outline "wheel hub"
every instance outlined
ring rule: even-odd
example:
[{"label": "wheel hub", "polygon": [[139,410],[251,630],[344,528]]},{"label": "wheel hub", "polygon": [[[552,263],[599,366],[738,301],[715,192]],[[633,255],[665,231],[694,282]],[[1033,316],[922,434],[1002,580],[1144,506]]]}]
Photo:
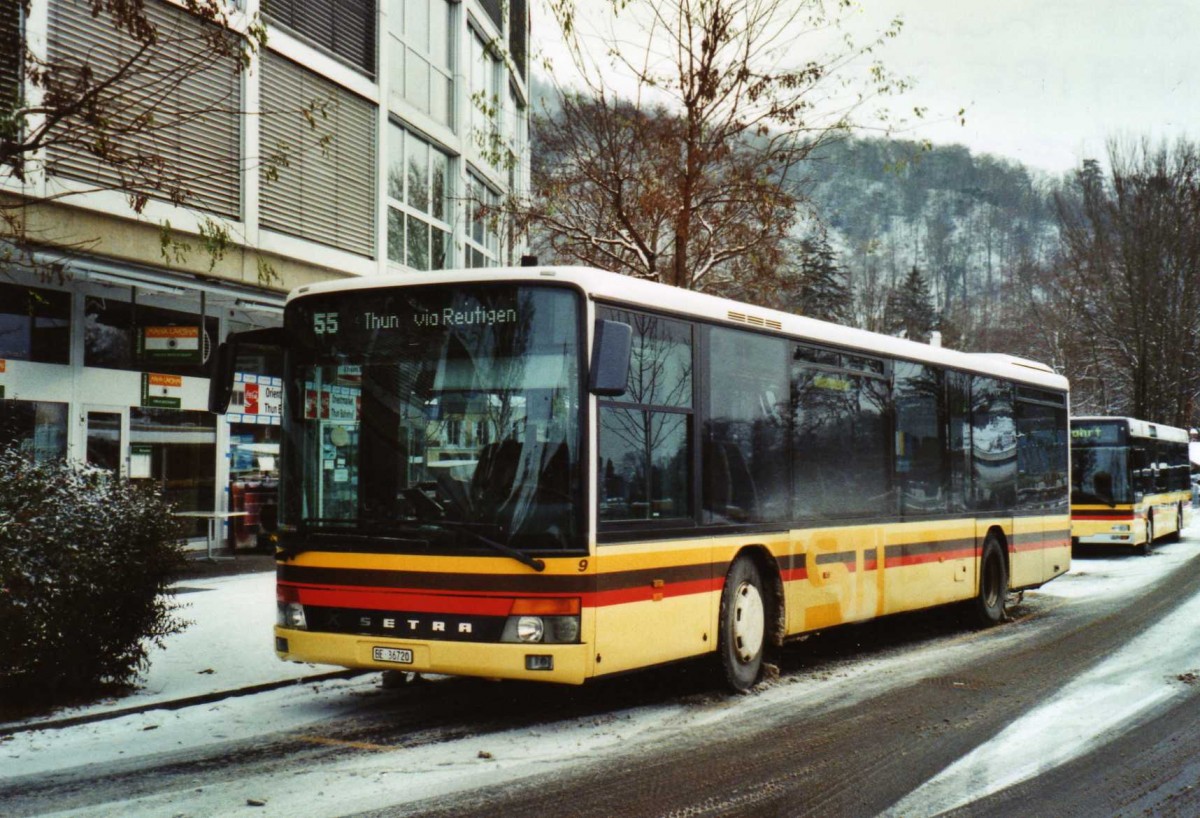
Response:
[{"label": "wheel hub", "polygon": [[744,581],[738,588],[734,598],[735,602],[733,621],[733,643],[738,659],[745,664],[751,662],[761,649],[765,630],[765,609],[761,595],[755,586]]}]

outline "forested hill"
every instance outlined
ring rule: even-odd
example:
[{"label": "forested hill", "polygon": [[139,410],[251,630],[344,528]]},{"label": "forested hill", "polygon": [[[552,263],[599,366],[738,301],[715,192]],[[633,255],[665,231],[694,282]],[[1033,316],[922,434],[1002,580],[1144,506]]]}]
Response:
[{"label": "forested hill", "polygon": [[916,266],[929,285],[937,310],[943,313],[976,312],[995,300],[1022,264],[1044,260],[1057,239],[1052,192],[1059,181],[1031,171],[1017,162],[983,154],[975,155],[963,146],[941,146],[925,149],[916,142],[866,138],[833,143],[801,168],[802,186],[810,198],[841,268],[847,273],[855,301],[855,322],[868,327],[877,323],[888,293]]}]

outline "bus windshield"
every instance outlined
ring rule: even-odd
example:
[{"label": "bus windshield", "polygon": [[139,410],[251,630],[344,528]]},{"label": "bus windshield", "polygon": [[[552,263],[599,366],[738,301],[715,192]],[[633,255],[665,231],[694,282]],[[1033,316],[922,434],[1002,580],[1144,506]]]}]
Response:
[{"label": "bus windshield", "polygon": [[554,287],[481,284],[362,290],[294,299],[284,319],[292,351],[288,367],[289,415],[286,419],[280,520],[298,548],[312,547],[305,538],[315,536],[359,550],[488,547],[502,551],[582,548],[580,339],[579,298],[572,290]]},{"label": "bus windshield", "polygon": [[1090,446],[1085,448],[1076,448],[1072,454],[1072,490],[1071,501],[1078,504],[1097,503],[1111,505],[1132,503],[1133,499],[1129,477],[1128,446]]}]

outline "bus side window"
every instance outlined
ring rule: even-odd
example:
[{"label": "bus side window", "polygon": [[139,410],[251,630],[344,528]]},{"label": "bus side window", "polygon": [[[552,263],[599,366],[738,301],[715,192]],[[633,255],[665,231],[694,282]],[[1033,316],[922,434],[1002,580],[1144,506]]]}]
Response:
[{"label": "bus side window", "polygon": [[894,513],[895,499],[890,487],[890,437],[891,388],[887,379],[873,373],[832,368],[813,362],[809,349],[799,344],[792,357],[792,460],[794,517],[801,519],[841,518]]},{"label": "bus side window", "polygon": [[709,373],[705,380],[707,396],[702,457],[704,523],[725,523],[779,521],[790,518],[788,475],[790,444],[788,429],[787,341],[724,327],[709,327],[708,332]]},{"label": "bus side window", "polygon": [[906,514],[941,513],[947,511],[948,491],[948,472],[946,460],[948,427],[943,406],[943,380],[941,371],[931,367],[899,361],[895,365],[895,384],[894,395],[896,420],[895,471],[900,490],[902,512]]},{"label": "bus side window", "polygon": [[971,445],[972,459],[973,507],[978,510],[1007,509],[1014,507],[1016,498],[1017,459],[1017,438],[1013,408],[1013,389],[1011,384],[990,378],[975,376],[971,381],[972,422]]},{"label": "bus side window", "polygon": [[687,518],[692,516],[693,386],[692,324],[639,312],[601,308],[597,317],[629,324],[633,332],[628,388],[623,396],[602,397],[599,403],[598,486],[600,520],[605,522]]}]

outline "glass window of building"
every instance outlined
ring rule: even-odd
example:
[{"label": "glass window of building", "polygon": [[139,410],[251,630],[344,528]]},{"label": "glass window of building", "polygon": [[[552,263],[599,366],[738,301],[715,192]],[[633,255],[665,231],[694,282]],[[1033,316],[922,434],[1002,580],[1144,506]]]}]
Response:
[{"label": "glass window of building", "polygon": [[501,109],[504,103],[501,94],[503,75],[503,64],[494,54],[482,35],[472,29],[470,77],[471,140],[480,153],[488,158],[490,164],[497,165],[502,157],[498,155],[501,120]]},{"label": "glass window of building", "polygon": [[0,447],[15,446],[18,450],[37,461],[45,461],[65,457],[67,445],[67,422],[68,408],[66,403],[13,400],[0,400]]},{"label": "glass window of building", "polygon": [[449,265],[451,228],[449,221],[451,194],[450,156],[416,135],[392,123],[389,130],[388,193],[388,258],[416,270],[433,270],[444,269]]},{"label": "glass window of building", "polygon": [[465,253],[465,266],[472,268],[496,266],[500,255],[500,243],[498,225],[498,215],[501,197],[474,174],[468,174],[466,210]]},{"label": "glass window of building", "polygon": [[395,100],[401,100],[427,114],[440,124],[453,127],[453,70],[451,41],[453,4],[444,0],[391,0],[388,7],[390,47],[390,63],[389,80],[390,96]]},{"label": "glass window of building", "polygon": [[[130,446],[149,455],[150,477],[161,486],[164,499],[175,505],[177,511],[212,511],[215,503],[216,416],[204,411],[183,411],[171,409],[132,407],[130,411]],[[202,518],[195,522],[191,536],[205,536],[207,524]]]},{"label": "glass window of building", "polygon": [[284,26],[307,41],[335,55],[341,60],[370,76],[375,74],[375,21],[376,9],[374,0],[263,0],[261,8],[267,20],[273,24]]},{"label": "glass window of building", "polygon": [[201,326],[200,315],[155,307],[111,297],[88,296],[85,301],[84,344],[84,364],[89,366],[138,371],[151,371],[207,378],[205,362],[217,338],[219,319],[208,315]]},{"label": "glass window of building", "polygon": [[69,362],[71,298],[69,293],[17,284],[0,283],[0,359],[65,364]]}]

